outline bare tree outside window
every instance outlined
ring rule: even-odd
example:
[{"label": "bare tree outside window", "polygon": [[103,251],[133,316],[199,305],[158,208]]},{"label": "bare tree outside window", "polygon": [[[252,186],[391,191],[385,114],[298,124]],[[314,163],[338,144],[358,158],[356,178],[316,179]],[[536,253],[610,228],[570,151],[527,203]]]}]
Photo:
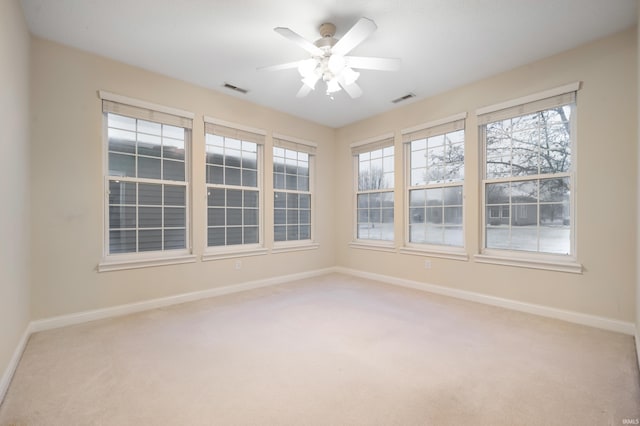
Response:
[{"label": "bare tree outside window", "polygon": [[394,150],[393,146],[387,147],[361,153],[356,156],[358,169],[358,186],[356,195],[357,209],[357,239],[363,239],[393,241],[394,237]]},{"label": "bare tree outside window", "polygon": [[571,254],[571,201],[572,145],[571,124],[573,104],[569,104],[489,123],[484,126],[485,144],[485,207],[486,247],[560,254]]}]

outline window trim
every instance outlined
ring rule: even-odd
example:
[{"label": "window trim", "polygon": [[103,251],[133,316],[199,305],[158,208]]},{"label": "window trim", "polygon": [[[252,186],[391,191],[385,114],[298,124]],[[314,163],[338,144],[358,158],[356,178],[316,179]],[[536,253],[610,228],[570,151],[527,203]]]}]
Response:
[{"label": "window trim", "polygon": [[[582,264],[578,262],[577,241],[577,214],[576,210],[578,193],[577,176],[578,153],[577,140],[577,103],[578,91],[581,86],[581,81],[568,84],[522,97],[477,109],[476,114],[478,118],[478,139],[480,143],[479,162],[479,183],[481,187],[479,203],[480,207],[480,227],[481,233],[479,253],[474,255],[474,260],[479,263],[494,264],[581,274],[583,270]],[[571,122],[571,155],[572,171],[555,174],[539,174],[528,176],[517,176],[504,180],[510,182],[521,180],[537,180],[556,177],[569,177],[572,189],[569,202],[571,216],[570,245],[570,254],[560,254],[520,250],[488,248],[486,246],[487,207],[486,202],[486,125],[491,122],[507,119],[505,114],[512,118],[529,114],[528,108],[533,104],[543,105],[548,102],[556,102],[568,96],[572,97],[573,108]],[[514,212],[510,211],[509,221]],[[545,106],[541,110],[553,108]]]},{"label": "window trim", "polygon": [[467,112],[462,112],[401,130],[403,141],[403,150],[404,156],[403,161],[405,182],[404,189],[405,193],[404,202],[404,245],[399,249],[400,253],[443,258],[447,259],[467,261],[469,257],[467,251],[466,225],[467,213],[466,198],[467,184],[464,178],[460,181],[429,185],[422,185],[442,188],[450,186],[462,186],[462,224],[463,242],[462,246],[456,246],[441,244],[420,243],[410,242],[410,224],[409,215],[411,211],[410,201],[411,181],[411,141],[449,133],[459,127],[459,121],[463,122],[460,130],[465,130],[465,138],[463,144],[466,152],[467,136],[467,130],[466,126]]},{"label": "window trim", "polygon": [[[103,231],[102,256],[96,267],[97,272],[103,272],[187,263],[191,263],[196,261],[192,246],[193,237],[192,202],[192,159],[193,127],[192,122],[195,114],[191,112],[134,98],[100,90],[96,93],[101,101],[102,129],[102,164],[103,190],[102,225]],[[105,111],[105,101],[111,109],[115,104],[125,109],[138,110],[138,114],[147,112],[150,116],[143,118],[134,114],[133,118],[148,120],[185,128],[185,245],[185,249],[159,251],[123,253],[109,254],[109,183],[110,179],[108,166],[108,127],[107,116],[109,112]],[[175,184],[175,181],[153,180],[153,184]],[[175,119],[181,123],[162,123],[162,118]],[[136,178],[136,182],[145,181],[145,178]],[[132,117],[122,111],[121,115]],[[157,118],[153,120],[155,113]]]},{"label": "window trim", "polygon": [[[358,141],[350,144],[353,171],[352,176],[353,181],[352,186],[352,227],[352,240],[349,245],[354,248],[378,250],[379,251],[397,251],[396,244],[396,234],[395,230],[396,220],[395,214],[396,206],[396,189],[397,185],[396,180],[396,148],[395,133],[390,132]],[[394,206],[394,221],[393,223],[394,235],[392,240],[383,240],[358,238],[358,203],[357,198],[360,193],[381,193],[383,192],[389,192],[393,194]],[[386,188],[382,190],[373,190],[359,191],[359,154],[373,151],[389,147],[393,147],[394,165],[394,184],[393,188]]]},{"label": "window trim", "polygon": [[[205,177],[204,181],[205,195],[205,221],[204,246],[201,260],[206,261],[260,255],[266,254],[267,250],[265,246],[264,213],[265,204],[264,175],[266,140],[267,132],[264,130],[208,116],[203,116],[204,128],[203,134],[205,147],[204,152]],[[215,246],[208,246],[208,204],[206,196],[208,190],[212,184],[206,183],[206,134],[215,134],[213,128],[217,126],[222,127],[224,132],[234,133],[239,139],[244,140],[243,136],[248,138],[248,142],[257,143],[257,163],[258,167],[257,180],[257,187],[252,190],[258,190],[258,243]],[[234,186],[238,191],[250,187]],[[207,132],[208,127],[212,127],[211,132]]]},{"label": "window trim", "polygon": [[[275,241],[275,205],[271,205],[272,215],[272,246],[270,251],[274,254],[288,252],[317,249],[319,244],[316,240],[316,216],[317,212],[316,205],[316,200],[317,196],[315,191],[316,169],[317,143],[307,140],[274,132],[273,131],[271,152],[272,164],[271,172],[273,175],[273,148],[277,147],[308,154],[309,172],[309,194],[311,199],[310,210],[311,219],[310,228],[310,238],[302,240]],[[275,188],[275,181],[272,181],[271,196],[272,201],[276,192],[290,192],[301,193],[301,191],[297,191]]]}]

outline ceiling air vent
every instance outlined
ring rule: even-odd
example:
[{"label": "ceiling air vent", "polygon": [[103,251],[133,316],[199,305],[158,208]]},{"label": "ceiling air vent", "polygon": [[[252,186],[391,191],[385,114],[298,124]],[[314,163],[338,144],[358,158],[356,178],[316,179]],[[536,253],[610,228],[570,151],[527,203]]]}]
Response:
[{"label": "ceiling air vent", "polygon": [[416,96],[416,95],[412,93],[409,93],[405,95],[396,99],[392,100],[392,103],[398,103],[414,97]]},{"label": "ceiling air vent", "polygon": [[240,93],[244,94],[248,93],[248,90],[236,86],[225,82],[223,85],[223,87],[236,91]]}]

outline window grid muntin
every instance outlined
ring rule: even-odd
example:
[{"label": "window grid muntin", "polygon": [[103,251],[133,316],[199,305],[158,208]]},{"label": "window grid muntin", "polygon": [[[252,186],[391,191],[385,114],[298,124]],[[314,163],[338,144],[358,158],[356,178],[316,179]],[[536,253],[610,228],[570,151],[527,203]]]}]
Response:
[{"label": "window grid muntin", "polygon": [[[106,111],[105,116],[107,143],[107,166],[106,189],[107,196],[106,227],[106,250],[109,255],[185,250],[189,246],[188,223],[189,213],[188,209],[187,152],[190,130],[189,129],[113,113]],[[135,185],[135,203],[111,203],[111,186],[118,183]],[[160,186],[161,199],[159,204],[148,205],[140,203],[140,185]],[[140,158],[159,160],[160,178],[139,177]],[[114,174],[119,171],[112,167],[112,154],[130,157],[133,161],[133,172],[132,176]],[[160,226],[140,226],[140,209],[160,208]],[[169,205],[165,203],[165,187],[183,187],[183,202],[178,205]],[[121,212],[132,209],[135,211],[133,219],[135,226],[111,226],[114,222],[114,213],[119,210]],[[159,155],[148,155],[140,154],[140,143],[150,136],[159,139]],[[127,131],[133,137],[128,141],[133,145],[131,151],[117,150],[112,135]],[[165,161],[182,165],[181,179],[164,179],[165,171]],[[185,226],[166,226],[167,219],[165,216],[168,211],[183,209],[182,220]],[[113,237],[117,233],[121,234],[121,239],[126,234],[133,234],[134,249],[120,249]],[[153,232],[160,232],[160,239],[152,249],[145,249],[142,236]],[[177,147],[178,158],[172,158],[165,154],[165,145]],[[174,240],[167,235],[182,231],[182,237],[178,245],[171,244]],[[156,133],[140,130],[146,128],[160,129]],[[128,127],[115,125],[120,119],[120,123],[129,123]]]},{"label": "window grid muntin", "polygon": [[[207,247],[252,246],[261,244],[261,219],[260,215],[261,197],[261,179],[259,171],[261,162],[261,144],[240,139],[206,133],[206,155],[205,159],[207,198]],[[237,205],[230,203],[229,196],[239,192],[241,204]],[[237,171],[240,183],[232,182],[228,177],[233,175],[228,171]],[[212,220],[221,213],[224,219],[222,224],[212,224]],[[217,204],[218,191],[224,191],[224,200],[221,204]],[[247,204],[247,194],[255,194],[255,202]],[[255,221],[247,222],[247,217],[256,217]],[[233,158],[234,153],[240,156]],[[220,170],[219,174],[212,171]]]},{"label": "window grid muntin", "polygon": [[[445,132],[414,140],[407,143],[407,148],[409,162],[408,173],[409,185],[407,189],[408,221],[408,242],[412,244],[464,247],[464,197],[463,193],[464,173],[464,159],[465,129],[458,129],[449,132]],[[428,193],[440,189],[442,193],[441,203],[429,205]],[[459,195],[455,202],[447,202],[444,195],[452,190],[457,191]],[[413,201],[413,194],[418,194],[423,190],[425,194],[423,204],[419,205]],[[429,214],[440,210],[438,223],[430,220],[433,216]],[[439,160],[430,155],[430,152],[438,152],[442,148],[442,158]],[[456,220],[447,222],[448,213],[455,211]],[[422,179],[416,179],[420,172],[424,175]],[[425,158],[425,162],[421,162],[421,155]],[[435,174],[430,170],[436,169]]]},{"label": "window grid muntin", "polygon": [[394,208],[395,160],[394,145],[378,148],[355,154],[356,172],[356,238],[360,240],[370,240],[393,241],[395,237],[394,226]]},{"label": "window grid muntin", "polygon": [[[484,207],[482,212],[484,219],[483,245],[485,249],[508,250],[523,252],[556,255],[575,255],[574,237],[575,227],[574,188],[575,140],[575,101],[542,110],[491,122],[481,126],[481,134],[483,142],[483,189],[482,200]],[[535,116],[539,119],[549,112],[559,108],[564,114],[565,120],[552,122],[552,127],[563,129],[566,134],[566,140],[562,141],[566,164],[561,162],[561,172],[544,172],[542,168],[541,153],[542,142],[538,140],[536,144],[536,174],[513,174],[513,140],[509,141],[509,174],[489,178],[490,173],[488,169],[489,160],[498,158],[487,154],[488,139],[487,128],[496,123],[512,123],[516,120]],[[536,197],[527,202],[513,202],[510,190],[508,202],[488,203],[488,188],[494,184],[515,184],[513,183],[537,182],[538,191]],[[532,225],[513,225],[520,212],[524,212],[525,206],[531,206],[526,211],[528,216],[535,216],[535,232],[528,232],[527,240],[534,234],[535,244],[529,243],[529,247],[514,245],[514,231],[528,229],[515,227]],[[561,201],[540,201],[540,182],[561,179],[566,181],[566,197]],[[498,206],[509,211],[509,215],[501,214],[501,218],[507,220],[507,243],[502,245],[492,244],[489,230],[496,231],[497,227],[489,209]],[[562,226],[554,231],[548,226],[542,225],[541,211],[548,206],[559,206],[563,208],[562,217]],[[531,126],[518,128],[519,131],[531,129],[541,134],[540,129],[547,131],[549,126],[542,126],[538,120]],[[557,239],[559,233],[562,243],[549,243],[550,240]],[[556,111],[559,116],[563,115]]]},{"label": "window grid muntin", "polygon": [[[273,148],[273,175],[274,197],[274,242],[297,241],[312,240],[312,215],[311,167],[312,156],[308,153],[277,146]],[[301,207],[300,199],[306,200],[305,206]]]}]

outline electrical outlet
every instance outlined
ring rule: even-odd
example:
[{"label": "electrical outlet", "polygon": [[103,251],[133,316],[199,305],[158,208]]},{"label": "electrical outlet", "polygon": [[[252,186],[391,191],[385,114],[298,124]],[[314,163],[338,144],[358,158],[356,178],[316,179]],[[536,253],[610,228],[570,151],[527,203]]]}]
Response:
[{"label": "electrical outlet", "polygon": [[235,268],[236,270],[240,270],[242,267],[242,261],[240,260],[236,260],[235,263]]},{"label": "electrical outlet", "polygon": [[427,269],[431,269],[432,265],[431,260],[425,260],[424,263],[424,268]]}]

